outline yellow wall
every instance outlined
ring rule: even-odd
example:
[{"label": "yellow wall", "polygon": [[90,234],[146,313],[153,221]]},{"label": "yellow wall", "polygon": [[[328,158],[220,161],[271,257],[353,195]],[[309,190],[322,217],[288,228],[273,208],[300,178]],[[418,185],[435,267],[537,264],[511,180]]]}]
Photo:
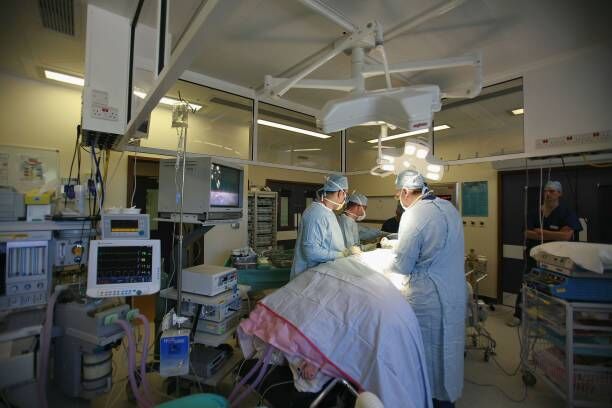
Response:
[{"label": "yellow wall", "polygon": [[[81,88],[41,81],[32,80],[0,73],[0,122],[4,128],[0,135],[0,144],[22,146],[53,148],[60,150],[60,177],[68,177],[76,135],[76,126],[80,122],[81,102]],[[247,245],[246,216],[241,223],[239,229],[234,229],[229,225],[220,225],[213,228],[206,236],[204,257],[207,263],[222,264],[229,255],[232,249]],[[111,152],[107,185],[107,198],[105,207],[125,207],[127,196],[127,153]],[[247,166],[245,179],[249,180],[251,185],[265,185],[266,179],[323,183],[323,174],[289,170],[258,166]],[[150,130],[151,142],[171,149],[175,147],[176,137],[170,126],[171,110],[164,107],[153,110]],[[89,174],[90,158],[84,155],[82,162],[82,174]],[[195,119],[194,125],[205,127],[204,120]],[[243,132],[237,137],[248,140],[248,135]],[[196,132],[192,130],[191,136],[195,138]],[[237,145],[237,141],[232,140],[232,145]]]},{"label": "yellow wall", "polygon": [[[0,123],[2,123],[2,131],[0,135],[0,144],[30,147],[53,148],[59,149],[60,169],[60,174],[63,178],[68,176],[76,137],[76,125],[80,123],[81,89],[76,87],[58,86],[43,82],[30,80],[4,74],[0,74]],[[127,161],[125,155],[119,164],[120,153],[112,152],[110,156],[109,169],[109,179],[114,173],[113,183],[119,183],[123,188],[111,188],[107,190],[106,206],[123,206],[126,199],[126,192],[125,183],[127,171]],[[90,173],[90,159],[84,153],[82,164],[82,174]]]},{"label": "yellow wall", "polygon": [[[482,218],[464,218],[467,223],[464,236],[466,252],[471,248],[475,249],[476,253],[487,257],[489,277],[482,284],[480,288],[482,295],[497,298],[498,262],[498,226],[497,221],[498,217],[497,210],[498,205],[497,198],[498,190],[497,171],[488,163],[453,166],[445,173],[444,178],[441,182],[488,181],[489,216]],[[349,182],[350,190],[354,189],[367,195],[393,195],[395,190],[393,177],[381,178],[365,174],[349,176]],[[484,227],[472,227],[469,221],[473,220],[478,222],[484,221]],[[394,214],[389,214],[390,218]]]}]

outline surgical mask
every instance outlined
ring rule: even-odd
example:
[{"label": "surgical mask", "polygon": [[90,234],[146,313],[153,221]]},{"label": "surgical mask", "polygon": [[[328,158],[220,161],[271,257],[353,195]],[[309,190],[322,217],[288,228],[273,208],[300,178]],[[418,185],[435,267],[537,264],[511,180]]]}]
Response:
[{"label": "surgical mask", "polygon": [[[429,194],[428,189],[426,192],[424,188],[422,193],[411,203],[412,204],[405,206],[401,199],[401,192],[399,197],[399,202],[403,209],[406,211],[409,209],[424,197],[424,196]],[[407,191],[410,191],[406,189],[404,189]]]},{"label": "surgical mask", "polygon": [[341,203],[336,202],[327,198],[328,197],[323,197],[323,200],[325,200],[335,205],[337,205],[336,206],[335,210],[337,211],[341,210],[344,206],[346,202],[346,199]]},{"label": "surgical mask", "polygon": [[360,222],[366,218],[366,212],[367,211],[363,210],[363,214],[357,217],[356,220],[358,222]]}]

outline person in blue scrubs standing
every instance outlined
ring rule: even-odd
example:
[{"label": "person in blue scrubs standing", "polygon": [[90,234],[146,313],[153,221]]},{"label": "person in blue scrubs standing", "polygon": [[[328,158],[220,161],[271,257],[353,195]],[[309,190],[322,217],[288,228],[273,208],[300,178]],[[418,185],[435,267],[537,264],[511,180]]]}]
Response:
[{"label": "person in blue scrubs standing", "polygon": [[308,269],[325,262],[331,261],[348,255],[349,251],[345,247],[342,233],[334,210],[339,211],[344,207],[347,195],[348,181],[345,176],[331,175],[327,177],[319,200],[314,202],[304,211],[298,231],[291,273],[291,279]]},{"label": "person in blue scrubs standing", "polygon": [[454,407],[454,402],[460,398],[463,386],[464,370],[465,320],[467,295],[464,271],[464,242],[462,221],[457,209],[448,201],[437,197],[428,189],[422,175],[412,170],[404,170],[396,179],[396,196],[405,211],[401,218],[398,233],[398,242],[394,249],[395,257],[393,268],[395,272],[408,276],[403,290],[407,300],[415,312],[422,334],[434,407],[441,408]]},{"label": "person in blue scrubs standing", "polygon": [[340,225],[346,248],[350,248],[356,246],[360,246],[360,239],[359,228],[357,223],[366,218],[367,198],[365,195],[358,193],[353,193],[348,197],[347,206],[343,214],[338,217],[338,221]]},{"label": "person in blue scrubs standing", "polygon": [[[540,210],[529,214],[527,221],[527,228],[525,232],[526,246],[524,257],[525,261],[525,265],[524,269],[521,273],[528,272],[537,265],[536,261],[529,255],[532,248],[544,242],[559,241],[569,241],[575,239],[577,235],[582,229],[581,225],[576,214],[568,207],[560,201],[563,193],[562,184],[558,181],[548,181],[544,188],[543,202]],[[522,317],[522,291],[519,291],[516,302],[514,315],[506,324],[513,327],[520,325]]]}]

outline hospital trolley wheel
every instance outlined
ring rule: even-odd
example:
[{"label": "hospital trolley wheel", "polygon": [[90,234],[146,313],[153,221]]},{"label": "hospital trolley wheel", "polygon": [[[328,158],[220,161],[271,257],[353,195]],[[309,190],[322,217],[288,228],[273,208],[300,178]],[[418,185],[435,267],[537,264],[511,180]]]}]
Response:
[{"label": "hospital trolley wheel", "polygon": [[537,381],[536,377],[530,372],[526,371],[522,373],[522,379],[524,384],[531,387],[535,385]]}]

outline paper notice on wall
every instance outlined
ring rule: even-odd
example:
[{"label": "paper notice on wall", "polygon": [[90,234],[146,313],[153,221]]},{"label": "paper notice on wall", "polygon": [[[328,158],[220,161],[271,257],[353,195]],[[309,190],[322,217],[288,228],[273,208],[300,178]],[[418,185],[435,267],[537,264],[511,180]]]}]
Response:
[{"label": "paper notice on wall", "polygon": [[9,161],[10,155],[7,153],[1,153],[0,151],[0,186],[8,186],[10,185],[9,180]]},{"label": "paper notice on wall", "polygon": [[53,149],[0,145],[0,185],[13,187],[18,191],[24,193],[34,189],[39,189],[54,190],[59,182],[59,150]]}]

